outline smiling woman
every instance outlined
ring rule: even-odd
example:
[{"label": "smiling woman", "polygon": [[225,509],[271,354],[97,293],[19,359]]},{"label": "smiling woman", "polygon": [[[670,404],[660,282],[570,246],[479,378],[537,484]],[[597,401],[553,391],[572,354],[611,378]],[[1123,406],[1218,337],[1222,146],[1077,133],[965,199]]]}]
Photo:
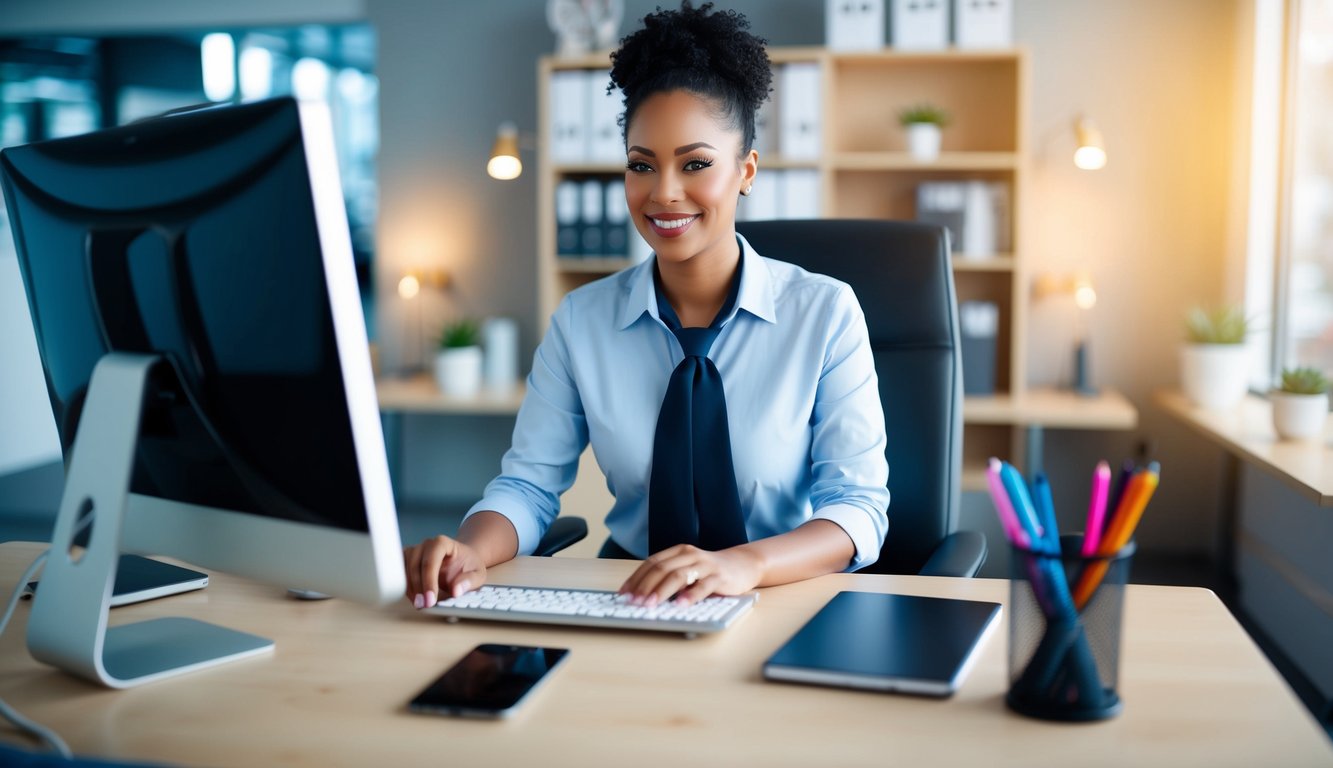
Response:
[{"label": "smiling woman", "polygon": [[625,194],[629,216],[655,256],[636,266],[571,291],[560,304],[536,356],[525,399],[500,473],[469,513],[456,539],[440,536],[405,550],[409,594],[419,608],[481,586],[490,566],[531,551],[559,511],[559,497],[572,484],[581,452],[590,442],[615,500],[605,522],[610,534],[600,556],[646,560],[620,588],[635,604],[651,606],[671,599],[681,604],[866,566],[877,559],[888,527],[884,421],[863,313],[848,285],[757,254],[735,231],[736,205],[756,178],[755,112],[768,96],[771,74],[764,41],[751,34],[744,16],[686,2],[677,10],[656,11],[613,53],[611,79],[624,93]]}]

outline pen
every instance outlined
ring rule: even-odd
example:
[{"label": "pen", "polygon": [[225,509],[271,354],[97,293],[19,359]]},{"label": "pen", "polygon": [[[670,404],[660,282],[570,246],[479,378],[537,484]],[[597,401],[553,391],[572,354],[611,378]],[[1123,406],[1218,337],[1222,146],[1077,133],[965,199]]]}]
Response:
[{"label": "pen", "polygon": [[1122,501],[1130,481],[1136,469],[1135,462],[1131,459],[1125,459],[1117,475],[1113,486],[1110,491],[1105,515],[1103,522],[1103,534],[1110,527]]},{"label": "pen", "polygon": [[1044,473],[1038,472],[1033,479],[1033,496],[1037,513],[1042,529],[1043,538],[1048,548],[1057,554],[1060,550],[1060,543],[1050,483]]},{"label": "pen", "polygon": [[992,457],[989,461],[987,472],[987,480],[990,493],[1003,529],[1008,539],[1019,547],[1026,549],[1030,547],[1030,542],[1028,537],[1021,527],[1010,499],[1004,488],[1001,476],[1001,463],[999,459]]},{"label": "pen", "polygon": [[1034,550],[1046,551],[1042,529],[1035,510],[1022,478],[1016,468],[1006,462],[1001,462],[1000,475],[1005,489],[1013,506],[1018,520],[1030,538]]},{"label": "pen", "polygon": [[[1160,466],[1154,461],[1147,469],[1136,473],[1127,490],[1116,518],[1108,529],[1098,550],[1098,555],[1104,558],[1112,557],[1130,540],[1147,504],[1159,484]],[[1103,579],[1109,566],[1108,559],[1103,559],[1089,565],[1080,575],[1074,590],[1073,599],[1077,609],[1082,610],[1090,600]]]},{"label": "pen", "polygon": [[1096,466],[1093,477],[1092,491],[1089,506],[1082,551],[1083,557],[1090,557],[1096,552],[1101,538],[1109,491],[1110,474],[1109,465],[1106,461],[1100,461]]}]

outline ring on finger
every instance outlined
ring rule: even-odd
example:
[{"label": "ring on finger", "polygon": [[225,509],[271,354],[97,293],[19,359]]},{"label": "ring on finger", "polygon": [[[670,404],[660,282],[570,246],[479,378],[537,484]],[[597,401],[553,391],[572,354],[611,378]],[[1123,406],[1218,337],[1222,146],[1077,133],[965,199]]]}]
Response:
[{"label": "ring on finger", "polygon": [[699,571],[695,569],[690,569],[686,575],[686,585],[691,586],[699,580]]}]

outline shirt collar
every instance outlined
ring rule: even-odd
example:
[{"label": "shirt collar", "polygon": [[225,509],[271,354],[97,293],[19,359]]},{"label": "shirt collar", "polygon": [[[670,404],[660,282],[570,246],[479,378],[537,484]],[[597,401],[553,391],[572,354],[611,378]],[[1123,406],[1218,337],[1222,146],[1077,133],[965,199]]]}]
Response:
[{"label": "shirt collar", "polygon": [[[746,240],[738,234],[737,239],[740,245],[743,262],[736,307],[731,316],[742,309],[767,322],[776,323],[774,279],[765,260],[757,254]],[[630,290],[621,315],[619,329],[624,330],[633,324],[646,313],[653,318],[660,320],[657,304],[654,280],[654,261],[650,259],[634,268],[630,278]]]}]

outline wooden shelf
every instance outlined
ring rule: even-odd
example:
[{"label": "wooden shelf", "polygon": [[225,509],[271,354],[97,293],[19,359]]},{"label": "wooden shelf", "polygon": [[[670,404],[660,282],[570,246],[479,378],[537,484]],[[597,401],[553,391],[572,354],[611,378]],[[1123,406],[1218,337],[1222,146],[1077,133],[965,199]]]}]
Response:
[{"label": "wooden shelf", "polygon": [[1012,255],[1006,254],[991,256],[970,256],[966,254],[954,253],[952,260],[952,266],[955,271],[967,272],[971,271],[984,272],[1006,272],[1013,271],[1016,267],[1016,261]]},{"label": "wooden shelf", "polygon": [[420,374],[407,378],[380,378],[376,383],[380,411],[384,412],[477,415],[510,415],[517,414],[525,393],[525,384],[517,381],[511,391],[501,393],[483,389],[473,398],[459,398],[444,394],[430,375]]},{"label": "wooden shelf", "polygon": [[862,151],[858,152],[839,152],[830,157],[828,163],[831,169],[837,171],[930,171],[934,170],[961,171],[1011,171],[1018,168],[1020,161],[1019,154],[1011,152],[943,152],[933,161],[921,161],[904,151]]},{"label": "wooden shelf", "polygon": [[552,166],[552,172],[560,176],[575,175],[623,175],[627,169],[624,163],[563,163]]},{"label": "wooden shelf", "polygon": [[571,257],[562,257],[557,259],[557,268],[560,272],[578,274],[590,274],[613,273],[632,266],[637,263],[628,258],[612,258],[590,257],[585,258]]},{"label": "wooden shelf", "polygon": [[1282,440],[1277,437],[1272,421],[1271,402],[1251,394],[1233,409],[1222,411],[1207,410],[1196,406],[1179,391],[1164,390],[1154,393],[1153,402],[1171,415],[1201,435],[1243,459],[1265,468],[1302,495],[1322,507],[1333,507],[1333,419],[1327,420],[1322,438],[1307,440]]},{"label": "wooden shelf", "polygon": [[1006,425],[1011,426],[1036,426],[1069,429],[1106,429],[1127,430],[1137,427],[1137,409],[1122,395],[1110,389],[1088,397],[1069,390],[1034,388],[1017,395],[1002,395],[964,398],[964,420],[966,424]]}]

